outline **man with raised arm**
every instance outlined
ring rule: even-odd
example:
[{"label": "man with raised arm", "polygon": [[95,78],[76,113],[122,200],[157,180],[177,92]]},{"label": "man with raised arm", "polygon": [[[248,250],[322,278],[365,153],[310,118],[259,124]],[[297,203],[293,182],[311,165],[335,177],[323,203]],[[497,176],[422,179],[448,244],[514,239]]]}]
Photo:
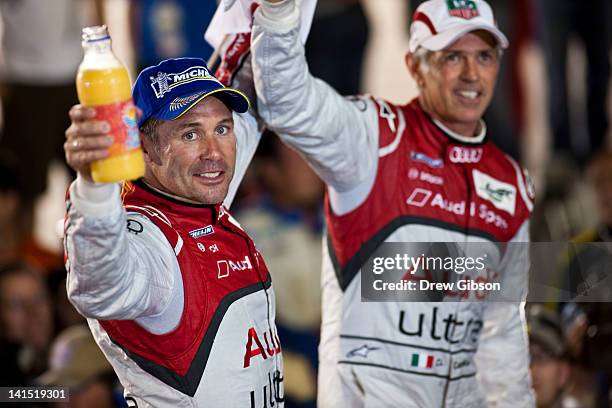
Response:
[{"label": "man with raised arm", "polygon": [[523,309],[520,297],[505,303],[471,302],[456,293],[446,293],[444,302],[362,302],[362,278],[366,262],[384,242],[409,242],[478,243],[486,254],[488,266],[476,279],[499,279],[504,288],[515,288],[525,296],[529,261],[526,245],[514,244],[528,242],[528,220],[533,204],[533,192],[526,173],[490,141],[482,116],[491,100],[503,50],[509,45],[505,36],[496,26],[491,7],[482,0],[428,0],[417,9],[412,22],[406,64],[421,94],[406,105],[395,105],[374,97],[341,97],[330,86],[310,76],[302,44],[298,41],[299,15],[295,0],[264,0],[255,15],[252,43],[254,72],[259,112],[266,124],[303,155],[327,184],[326,215],[327,234],[323,267],[323,312],[318,395],[319,407],[422,407],[463,406],[530,407],[534,402],[530,379]]},{"label": "man with raised arm", "polygon": [[210,73],[203,60],[196,58],[180,58],[162,62],[141,72],[134,86],[134,102],[143,111],[138,124],[141,129],[146,171],[143,179],[123,184],[93,184],[89,167],[92,161],[107,157],[110,144],[108,123],[96,121],[94,110],[76,106],[69,112],[73,123],[66,133],[65,151],[68,164],[79,174],[71,186],[65,227],[69,298],[79,312],[86,316],[94,338],[112,365],[124,387],[126,399],[130,407],[283,407],[281,349],[275,325],[275,305],[270,276],[263,260],[252,241],[227,210],[259,140],[259,131],[254,117],[246,114],[250,103],[241,92],[225,87]]}]

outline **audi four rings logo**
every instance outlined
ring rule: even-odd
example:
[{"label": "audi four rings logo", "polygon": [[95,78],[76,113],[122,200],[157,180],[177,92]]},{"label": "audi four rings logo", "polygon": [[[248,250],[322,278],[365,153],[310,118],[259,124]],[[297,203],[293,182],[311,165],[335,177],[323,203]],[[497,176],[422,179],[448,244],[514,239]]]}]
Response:
[{"label": "audi four rings logo", "polygon": [[483,153],[483,148],[466,148],[458,146],[453,146],[450,150],[449,154],[449,158],[452,163],[477,163],[481,160]]}]

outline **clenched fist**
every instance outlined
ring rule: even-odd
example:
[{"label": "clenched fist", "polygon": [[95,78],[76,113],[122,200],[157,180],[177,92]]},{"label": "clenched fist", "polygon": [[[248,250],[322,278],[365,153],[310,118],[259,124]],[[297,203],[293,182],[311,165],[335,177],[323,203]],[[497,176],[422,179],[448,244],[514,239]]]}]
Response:
[{"label": "clenched fist", "polygon": [[93,182],[91,175],[90,166],[92,162],[103,159],[108,157],[109,153],[108,149],[113,143],[113,138],[108,133],[111,129],[109,123],[95,120],[96,111],[91,108],[84,107],[80,105],[76,105],[71,108],[69,114],[71,121],[71,126],[65,131],[66,139],[64,147],[67,164],[88,181]]}]

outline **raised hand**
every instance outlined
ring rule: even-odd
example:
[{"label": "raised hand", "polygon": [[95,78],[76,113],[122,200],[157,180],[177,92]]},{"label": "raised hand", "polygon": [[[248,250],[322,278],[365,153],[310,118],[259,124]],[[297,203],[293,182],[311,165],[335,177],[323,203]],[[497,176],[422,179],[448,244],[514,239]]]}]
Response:
[{"label": "raised hand", "polygon": [[109,123],[95,120],[95,110],[81,105],[76,105],[71,108],[69,114],[71,121],[71,126],[65,131],[66,139],[64,146],[65,155],[68,165],[88,181],[93,181],[91,175],[90,166],[92,162],[106,158],[109,154],[108,148],[112,145],[113,139],[108,133],[111,129]]}]

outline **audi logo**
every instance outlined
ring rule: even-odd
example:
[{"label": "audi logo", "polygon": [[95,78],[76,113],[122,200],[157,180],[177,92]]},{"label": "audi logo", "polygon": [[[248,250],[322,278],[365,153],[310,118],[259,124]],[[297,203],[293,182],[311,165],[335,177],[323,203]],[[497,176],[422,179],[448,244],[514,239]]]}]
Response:
[{"label": "audi logo", "polygon": [[450,151],[449,156],[451,163],[477,163],[481,160],[483,153],[483,148],[466,148],[457,146],[453,146]]}]

